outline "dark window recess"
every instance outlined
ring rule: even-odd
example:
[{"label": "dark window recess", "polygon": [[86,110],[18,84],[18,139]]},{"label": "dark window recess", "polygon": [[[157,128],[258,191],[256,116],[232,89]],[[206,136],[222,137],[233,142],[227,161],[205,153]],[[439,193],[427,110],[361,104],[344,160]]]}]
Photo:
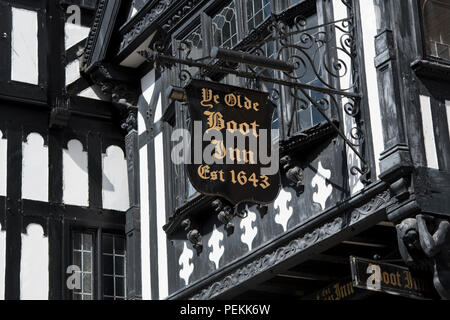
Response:
[{"label": "dark window recess", "polygon": [[271,13],[270,0],[247,0],[247,22],[248,30],[250,31],[262,24],[270,15]]},{"label": "dark window recess", "polygon": [[[302,83],[320,87],[324,86],[322,82],[318,79],[322,77],[322,68],[318,46],[316,42],[311,42],[311,44],[305,45],[304,40],[305,42],[304,35],[302,39],[302,34],[297,34],[293,36],[293,43],[305,48],[302,52],[304,54],[303,61],[310,61],[306,58],[311,57],[311,63],[305,63],[305,68],[300,68],[296,71],[296,75]],[[295,129],[293,132],[305,130],[325,121],[324,117],[319,112],[310,102],[308,99],[299,92],[297,92],[298,98],[293,101],[296,105],[296,118],[297,124]],[[311,98],[320,105],[324,100],[324,95],[316,91],[308,91]],[[317,13],[307,18],[306,28],[319,25]]]},{"label": "dark window recess", "polygon": [[448,22],[450,19],[450,0],[421,0],[421,7],[422,13],[425,44],[428,55],[443,59],[450,60],[450,29],[448,26]]},{"label": "dark window recess", "polygon": [[[275,46],[274,42],[269,42],[260,47],[254,54],[259,55],[263,55],[269,58],[275,59],[276,52],[275,50]],[[279,100],[274,100],[276,107],[273,117],[272,122],[272,129],[276,131],[272,133],[272,140],[277,140],[279,137],[279,116],[278,114]],[[261,90],[270,94],[272,94],[274,89],[276,89],[280,86],[275,86],[275,84],[268,82],[262,82],[261,85]],[[257,72],[261,72],[264,76],[272,78],[276,77],[275,71],[272,69],[255,68]],[[257,89],[256,87],[253,89]]]},{"label": "dark window recess", "polygon": [[[80,287],[73,290],[72,297],[75,300],[93,300],[99,298],[106,300],[126,300],[126,264],[125,237],[113,234],[103,233],[101,237],[100,249],[96,245],[96,233],[92,232],[84,232],[74,231],[72,234],[72,264],[76,266],[78,270],[74,273],[80,277]],[[101,266],[96,265],[98,254],[101,254]],[[96,271],[101,267],[101,283],[99,280]],[[97,296],[98,288],[103,288],[103,292]]]},{"label": "dark window recess", "polygon": [[120,236],[109,234],[103,234],[102,238],[103,280],[103,298],[106,300],[125,300],[126,296],[125,291],[126,284],[125,269],[125,239]]},{"label": "dark window recess", "polygon": [[212,18],[213,34],[214,40],[214,44],[219,47],[229,48],[233,48],[238,42],[238,27],[235,1],[233,0],[226,6],[215,15]]}]

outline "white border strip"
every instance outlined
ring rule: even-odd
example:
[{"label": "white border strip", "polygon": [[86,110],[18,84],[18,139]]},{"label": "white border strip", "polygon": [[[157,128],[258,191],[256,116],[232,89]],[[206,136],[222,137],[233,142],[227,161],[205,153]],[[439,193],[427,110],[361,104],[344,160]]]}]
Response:
[{"label": "white border strip", "polygon": [[446,100],[445,103],[447,117],[448,125],[449,137],[450,135],[450,100]]},{"label": "white border strip", "polygon": [[149,217],[150,213],[149,204],[149,192],[148,185],[149,181],[148,170],[148,146],[144,146],[139,152],[140,156],[140,209],[141,231],[141,260],[142,300],[152,300],[151,291],[151,280],[150,257],[150,230]]},{"label": "white border strip", "polygon": [[360,3],[361,26],[362,26],[364,54],[366,77],[367,94],[370,113],[370,120],[374,152],[374,156],[376,168],[376,178],[380,173],[380,163],[379,159],[381,154],[384,150],[384,145],[382,124],[380,106],[377,72],[374,62],[376,56],[375,47],[375,38],[377,34],[377,27],[375,7],[374,6],[373,1],[366,3]]},{"label": "white border strip", "polygon": [[431,105],[431,101],[430,97],[426,96],[420,95],[420,104],[422,117],[422,121],[424,141],[425,150],[427,162],[427,167],[435,169],[439,169],[434,130],[434,126],[432,116]]},{"label": "white border strip", "polygon": [[156,190],[157,212],[157,228],[158,250],[158,264],[159,298],[161,300],[169,296],[168,283],[167,247],[167,238],[163,228],[166,222],[165,192],[164,162],[163,135],[161,132],[155,139],[155,172]]}]

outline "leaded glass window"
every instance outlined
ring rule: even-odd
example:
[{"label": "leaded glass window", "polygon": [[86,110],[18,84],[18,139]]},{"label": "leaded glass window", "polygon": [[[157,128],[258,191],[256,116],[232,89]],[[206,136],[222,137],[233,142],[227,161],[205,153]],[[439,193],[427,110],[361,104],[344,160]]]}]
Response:
[{"label": "leaded glass window", "polygon": [[125,243],[125,237],[109,234],[103,234],[102,236],[103,282],[103,298],[106,300],[125,300],[126,296],[126,282]]},{"label": "leaded glass window", "polygon": [[219,47],[229,48],[233,48],[238,42],[238,29],[235,0],[233,0],[212,18],[213,33],[214,39],[214,44]]},{"label": "leaded glass window", "polygon": [[203,55],[203,42],[201,30],[201,26],[200,25],[197,27],[188,34],[182,41],[188,44],[189,44],[191,52],[190,53],[190,58],[195,59],[201,58]]},{"label": "leaded glass window", "polygon": [[[322,76],[321,67],[321,51],[316,42],[316,38],[320,35],[309,32],[310,36],[301,33],[293,35],[293,40],[294,44],[303,49],[295,52],[301,59],[304,64],[296,70],[297,76],[302,83],[320,87],[324,85],[318,78]],[[296,92],[300,99],[292,102],[297,104],[296,112],[297,114],[297,131],[300,131],[308,129],[326,120],[315,107],[311,104],[309,100],[300,93]],[[318,18],[316,13],[307,18],[305,28],[312,26],[318,25]],[[319,102],[324,98],[323,94],[312,90],[308,92],[310,96],[315,102]]]},{"label": "leaded glass window", "polygon": [[116,234],[100,233],[101,243],[97,242],[96,231],[90,231],[84,232],[78,231],[72,231],[72,265],[76,267],[74,275],[78,280],[78,285],[73,289],[72,296],[73,300],[92,300],[96,299],[115,300],[126,300],[126,244],[125,237]]},{"label": "leaded glass window", "polygon": [[[272,41],[265,44],[256,52],[253,54],[261,54],[269,58],[276,59],[275,54],[276,56],[275,43]],[[272,121],[272,129],[279,131],[279,115],[278,116],[279,100],[275,101],[277,109],[275,109]],[[273,69],[269,69],[257,68],[257,72],[262,72],[262,75],[272,78],[276,77],[275,71]],[[263,82],[262,84],[263,88],[262,89],[272,95],[275,84],[268,82]],[[273,141],[279,139],[279,132],[277,134],[272,136]]]},{"label": "leaded glass window", "polygon": [[450,0],[421,0],[421,4],[423,20],[423,27],[425,35],[425,43],[428,54],[432,56],[444,59],[450,59],[450,28],[447,23],[450,19]]},{"label": "leaded glass window", "polygon": [[73,264],[78,267],[78,271],[75,272],[75,274],[80,280],[80,287],[74,289],[73,296],[74,300],[93,300],[93,289],[94,285],[93,274],[93,234],[87,233],[73,232]]},{"label": "leaded glass window", "polygon": [[248,30],[250,31],[257,27],[261,24],[269,17],[271,13],[270,0],[247,0],[247,20]]}]

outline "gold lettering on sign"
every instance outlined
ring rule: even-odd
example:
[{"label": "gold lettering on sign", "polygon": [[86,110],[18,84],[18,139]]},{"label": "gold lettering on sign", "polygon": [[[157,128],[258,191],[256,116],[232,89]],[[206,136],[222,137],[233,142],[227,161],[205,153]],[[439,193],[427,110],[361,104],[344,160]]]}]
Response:
[{"label": "gold lettering on sign", "polygon": [[211,89],[207,89],[203,88],[202,91],[202,99],[201,104],[203,107],[212,108],[215,106],[211,103],[212,101],[216,104],[220,103],[219,102],[219,95],[213,95],[213,91]]},{"label": "gold lettering on sign", "polygon": [[225,98],[225,102],[227,105],[228,106],[232,107],[236,106],[237,102],[236,95],[235,95],[231,93],[231,94],[226,95]]},{"label": "gold lettering on sign", "polygon": [[210,142],[215,145],[215,152],[212,156],[216,159],[224,159],[226,156],[227,155],[225,147],[223,141],[219,141],[214,139]]},{"label": "gold lettering on sign", "polygon": [[215,181],[220,180],[221,182],[225,182],[224,172],[223,170],[213,171],[210,170],[210,166],[206,165],[201,165],[203,166],[199,166],[197,172],[200,178],[204,180],[210,180]]},{"label": "gold lettering on sign", "polygon": [[247,135],[251,132],[254,137],[259,137],[258,130],[259,126],[255,120],[252,124],[244,123],[239,124],[232,120],[225,122],[223,116],[221,112],[217,112],[205,111],[203,114],[207,116],[207,123],[209,127],[208,131],[209,130],[216,130],[220,131],[226,127],[228,132],[233,133],[239,130],[242,135]]},{"label": "gold lettering on sign", "polygon": [[242,96],[240,95],[236,95],[232,93],[229,94],[225,95],[225,99],[224,100],[226,105],[230,107],[238,107],[242,109],[243,108],[247,110],[251,110],[252,109],[255,111],[259,111],[259,103],[255,103],[245,96],[242,103]]},{"label": "gold lettering on sign", "polygon": [[[231,137],[227,134],[227,139],[231,139],[240,138],[240,135],[250,139],[251,145],[251,135],[257,138],[259,137],[258,131],[261,126],[254,118],[250,121],[246,122],[241,122],[235,120],[243,118],[236,113],[242,112],[245,113],[245,118],[251,117],[250,112],[255,111],[260,111],[260,104],[255,102],[244,94],[239,94],[231,93],[227,94],[207,88],[203,88],[196,94],[201,94],[201,98],[200,105],[205,108],[202,112],[202,119],[207,126],[206,131],[215,130],[233,134]],[[264,175],[257,175],[256,173],[244,171],[235,172],[234,170],[227,171],[219,170],[214,171],[209,165],[200,165],[197,169],[197,173],[200,178],[204,180],[222,182],[230,181],[233,184],[244,186],[251,186],[255,188],[267,189],[271,186],[271,182],[268,176]],[[211,157],[218,160],[228,159],[239,164],[257,164],[256,153],[247,149],[235,148],[234,140],[231,148],[229,147],[226,140],[217,138],[211,140]],[[231,112],[221,109],[226,107],[236,108]],[[346,295],[346,292],[341,292],[341,296]]]},{"label": "gold lettering on sign", "polygon": [[254,152],[246,150],[242,150],[242,151],[237,148],[233,148],[229,147],[231,148],[228,148],[228,153],[231,160],[234,161],[240,162],[242,161],[246,164],[250,163],[251,164],[256,164],[255,158],[254,156]]},{"label": "gold lettering on sign", "polygon": [[199,166],[198,171],[197,171],[200,178],[204,180],[209,180],[210,176],[209,174],[210,172],[210,167],[206,165],[207,166]]},{"label": "gold lettering on sign", "polygon": [[207,117],[207,121],[209,128],[208,130],[217,130],[219,131],[225,128],[225,123],[223,119],[223,115],[219,112],[215,112],[205,111],[204,113]]}]

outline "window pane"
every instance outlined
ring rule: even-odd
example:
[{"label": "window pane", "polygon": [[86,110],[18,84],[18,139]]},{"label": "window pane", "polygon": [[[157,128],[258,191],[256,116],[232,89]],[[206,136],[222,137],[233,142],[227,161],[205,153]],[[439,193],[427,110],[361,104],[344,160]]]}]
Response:
[{"label": "window pane", "polygon": [[93,284],[93,235],[89,233],[72,232],[72,246],[73,250],[72,257],[72,263],[79,268],[80,272],[75,273],[79,277],[81,288],[75,288],[73,294],[73,300],[92,300]]},{"label": "window pane", "polygon": [[83,274],[83,288],[84,293],[86,293],[91,294],[92,292],[92,285],[91,287],[92,279],[92,275],[87,273]]},{"label": "window pane", "polygon": [[78,252],[74,251],[73,256],[73,264],[81,268],[82,265],[81,262],[82,261],[81,254],[82,256],[81,252]]},{"label": "window pane", "polygon": [[219,47],[232,48],[237,44],[237,29],[236,8],[234,0],[230,4],[225,7],[218,13],[212,19],[214,39],[215,45]]},{"label": "window pane", "polygon": [[[299,56],[304,62],[303,67],[296,69],[297,76],[302,83],[309,84],[318,87],[324,87],[323,83],[319,79],[322,75],[322,66],[321,62],[322,56],[322,52],[315,37],[319,37],[316,30],[313,30],[306,33],[307,34],[300,33],[293,36],[293,42],[301,48],[301,50],[296,50],[295,54]],[[320,123],[325,121],[324,117],[320,114],[307,97],[302,94],[297,93],[302,100],[303,101],[297,101],[297,127],[293,126],[292,134],[293,133],[306,130]],[[318,16],[315,14],[306,18],[306,25],[302,28],[308,28],[319,25]],[[309,97],[320,105],[320,101],[326,97],[319,92],[312,90],[308,90]]]},{"label": "window pane", "polygon": [[201,58],[203,55],[203,43],[201,31],[201,26],[199,26],[196,28],[187,35],[182,41],[188,43],[191,49],[190,58],[195,59]]},{"label": "window pane", "polygon": [[103,255],[103,273],[109,275],[113,275],[114,273],[114,267],[113,263],[114,257],[111,255]]},{"label": "window pane", "polygon": [[82,244],[81,240],[82,234],[75,232],[73,235],[73,248],[76,249],[81,249],[81,242]]},{"label": "window pane", "polygon": [[124,255],[125,253],[125,239],[121,237],[115,237],[115,253],[119,255]]},{"label": "window pane", "polygon": [[114,243],[114,237],[112,236],[107,235],[103,235],[102,240],[102,249],[103,253],[113,254]]},{"label": "window pane", "polygon": [[270,16],[271,12],[270,1],[268,0],[247,0],[247,23],[249,31],[251,31],[256,28],[266,20]]},{"label": "window pane", "polygon": [[116,278],[115,281],[115,290],[116,288],[115,296],[118,297],[124,297],[125,295],[125,283],[124,278]]},{"label": "window pane", "polygon": [[86,251],[91,251],[92,249],[92,235],[90,234],[83,234],[83,250]]},{"label": "window pane", "polygon": [[124,265],[125,263],[124,259],[125,258],[116,256],[115,259],[115,274],[118,275],[125,275],[124,273],[125,269]]},{"label": "window pane", "polygon": [[37,12],[13,7],[12,10],[11,55],[11,80],[16,81],[38,85],[39,72],[38,53],[38,17]]},{"label": "window pane", "polygon": [[126,253],[125,246],[125,237],[111,234],[105,234],[102,236],[103,240],[103,245],[107,244],[107,250],[102,250],[103,272],[103,299],[109,299],[126,298],[125,292],[126,280],[125,276],[126,274],[125,257]]},{"label": "window pane", "polygon": [[114,296],[114,277],[112,276],[104,276],[103,289],[105,297],[106,296]]},{"label": "window pane", "polygon": [[424,27],[427,49],[429,54],[433,56],[445,59],[450,59],[450,29],[448,26],[448,22],[450,18],[450,0],[421,0],[424,23]]},{"label": "window pane", "polygon": [[83,252],[83,269],[82,267],[83,272],[92,272],[92,253],[90,252]]}]

